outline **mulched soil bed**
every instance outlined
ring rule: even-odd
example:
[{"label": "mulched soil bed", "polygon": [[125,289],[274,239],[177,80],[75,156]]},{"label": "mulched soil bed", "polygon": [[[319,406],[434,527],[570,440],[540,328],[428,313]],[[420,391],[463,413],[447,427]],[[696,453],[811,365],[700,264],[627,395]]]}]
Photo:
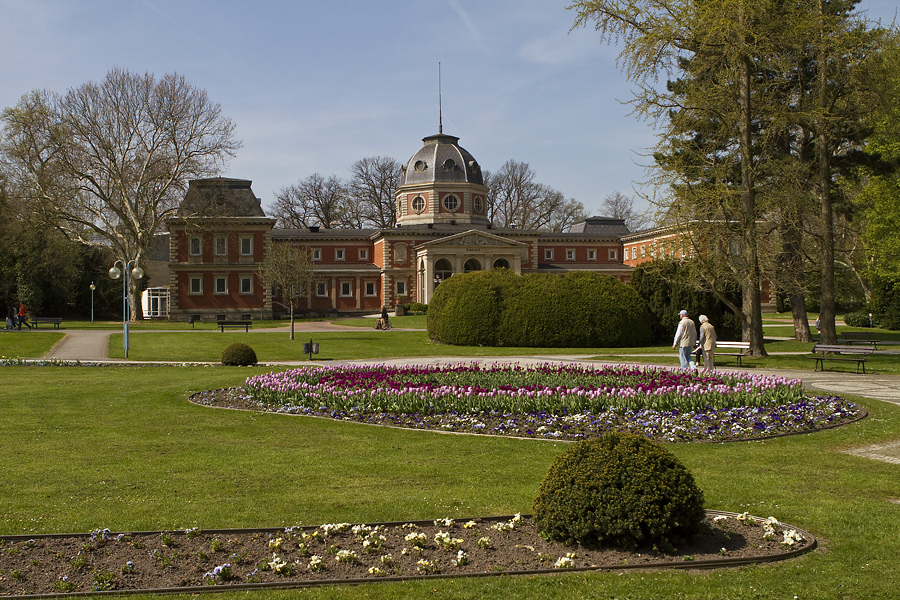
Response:
[{"label": "mulched soil bed", "polygon": [[[708,513],[710,525],[691,543],[668,555],[647,549],[631,552],[611,548],[593,549],[548,542],[538,535],[529,516],[518,518],[516,528],[502,531],[497,528],[514,522],[512,517],[476,519],[468,527],[464,521],[384,524],[354,531],[345,523],[342,531],[325,532],[331,526],[260,530],[237,530],[118,534],[105,531],[87,535],[35,537],[14,536],[0,539],[0,596],[14,596],[100,590],[132,591],[182,587],[211,589],[217,585],[303,585],[326,582],[434,575],[453,576],[568,570],[554,565],[561,559],[575,569],[680,568],[703,568],[782,558],[815,548],[815,539],[801,531],[802,539],[787,549],[782,545],[783,531],[791,528],[779,523],[775,541],[764,540],[764,529],[756,519],[751,526],[738,521],[733,513]],[[454,548],[442,548],[435,539],[440,532],[448,535]],[[419,550],[407,536],[412,534],[425,535]],[[340,551],[352,551],[356,557],[346,562],[338,561]],[[322,569],[316,572],[310,568],[313,555],[320,557]],[[467,564],[456,564],[460,548],[466,554]],[[478,539],[490,537],[490,544],[479,548]],[[715,515],[729,515],[713,524]]]}]

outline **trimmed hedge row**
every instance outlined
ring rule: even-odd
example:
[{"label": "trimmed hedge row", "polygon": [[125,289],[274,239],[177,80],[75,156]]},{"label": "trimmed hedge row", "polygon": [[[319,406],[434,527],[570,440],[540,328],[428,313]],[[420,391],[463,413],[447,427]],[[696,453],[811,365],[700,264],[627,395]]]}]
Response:
[{"label": "trimmed hedge row", "polygon": [[633,289],[610,276],[587,272],[573,272],[563,277],[540,274],[516,275],[506,268],[455,275],[441,283],[429,304],[427,325],[430,338],[445,344],[518,347],[628,347],[646,345],[651,339],[648,314],[644,302]]}]

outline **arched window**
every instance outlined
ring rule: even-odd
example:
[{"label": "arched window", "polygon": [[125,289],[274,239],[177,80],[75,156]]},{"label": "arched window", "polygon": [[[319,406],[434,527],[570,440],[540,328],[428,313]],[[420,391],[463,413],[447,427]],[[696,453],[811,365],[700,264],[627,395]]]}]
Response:
[{"label": "arched window", "polygon": [[493,268],[500,268],[511,269],[510,263],[504,258],[497,258],[493,264]]},{"label": "arched window", "polygon": [[469,272],[478,271],[482,270],[482,266],[480,261],[474,258],[471,258],[465,262],[464,267],[464,272]]},{"label": "arched window", "polygon": [[435,287],[443,281],[453,275],[452,265],[450,261],[444,257],[435,262],[434,273],[434,283]]}]

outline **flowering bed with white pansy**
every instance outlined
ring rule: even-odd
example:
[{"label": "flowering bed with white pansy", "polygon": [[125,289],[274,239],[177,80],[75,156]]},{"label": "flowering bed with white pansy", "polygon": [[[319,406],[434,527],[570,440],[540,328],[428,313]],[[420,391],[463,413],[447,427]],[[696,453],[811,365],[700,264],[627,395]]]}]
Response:
[{"label": "flowering bed with white pansy", "polygon": [[731,566],[792,556],[815,547],[815,538],[772,517],[764,521],[746,514],[709,513],[707,524],[691,543],[667,555],[647,548],[632,553],[614,548],[588,548],[549,542],[537,534],[530,516],[519,516],[464,520],[444,519],[411,523],[356,524],[340,523],[283,529],[202,531],[196,528],[175,532],[119,533],[102,530],[80,536],[18,536],[2,539],[0,558],[0,596],[101,591],[165,590],[190,592],[215,590],[225,586],[283,586],[429,576],[457,577],[476,574],[514,574],[579,569],[609,569]]}]

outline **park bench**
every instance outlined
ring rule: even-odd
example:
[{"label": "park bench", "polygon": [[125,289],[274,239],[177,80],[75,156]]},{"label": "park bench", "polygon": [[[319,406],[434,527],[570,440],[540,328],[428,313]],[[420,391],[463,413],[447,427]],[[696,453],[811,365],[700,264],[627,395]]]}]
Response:
[{"label": "park bench", "polygon": [[[715,358],[717,359],[721,356],[732,356],[736,358],[736,365],[740,367],[742,364],[742,358],[748,355],[750,346],[750,342],[738,341],[717,341],[716,343]],[[721,353],[719,349],[726,349],[737,350],[740,352],[726,353]]]},{"label": "park bench", "polygon": [[849,345],[855,342],[865,344],[871,344],[877,351],[877,344],[878,340],[871,333],[865,332],[843,332],[840,337],[842,342]]},{"label": "park bench", "polygon": [[35,328],[41,323],[53,324],[55,329],[59,329],[62,322],[62,318],[56,317],[34,317],[29,320]]},{"label": "park bench", "polygon": [[252,321],[247,320],[233,321],[220,320],[216,322],[223,334],[226,328],[231,329],[237,329],[244,328],[245,332],[249,332],[249,328],[252,327]]},{"label": "park bench", "polygon": [[866,346],[840,345],[816,344],[813,349],[813,356],[807,357],[816,361],[815,366],[817,372],[820,364],[824,372],[824,361],[828,361],[857,362],[857,375],[862,367],[862,373],[866,374],[865,364],[869,355],[874,353],[875,349],[873,344]]}]

